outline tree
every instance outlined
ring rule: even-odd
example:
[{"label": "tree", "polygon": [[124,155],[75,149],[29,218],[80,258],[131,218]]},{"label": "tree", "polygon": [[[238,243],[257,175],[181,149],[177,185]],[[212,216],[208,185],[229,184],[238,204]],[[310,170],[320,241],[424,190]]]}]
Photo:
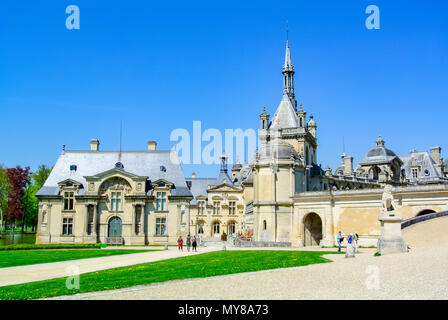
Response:
[{"label": "tree", "polygon": [[50,174],[52,169],[44,165],[39,165],[37,171],[31,174],[32,184],[27,187],[23,198],[24,222],[26,226],[32,226],[34,232],[38,222],[38,205],[39,201],[35,194],[40,190]]},{"label": "tree", "polygon": [[47,167],[44,163],[43,165],[39,165],[38,168],[37,172],[32,173],[31,177],[36,185],[42,187],[47,179],[52,170],[52,168]]},{"label": "tree", "polygon": [[9,180],[7,175],[7,171],[1,164],[0,167],[0,231],[5,228],[6,217],[5,215],[8,211],[8,200],[10,191],[10,187]]},{"label": "tree", "polygon": [[23,198],[25,194],[25,191],[31,182],[30,171],[30,167],[27,167],[24,169],[19,166],[15,168],[11,168],[7,169],[7,175],[9,180],[10,186],[10,191],[8,205],[9,205],[8,216],[11,221],[24,220],[23,202]]}]

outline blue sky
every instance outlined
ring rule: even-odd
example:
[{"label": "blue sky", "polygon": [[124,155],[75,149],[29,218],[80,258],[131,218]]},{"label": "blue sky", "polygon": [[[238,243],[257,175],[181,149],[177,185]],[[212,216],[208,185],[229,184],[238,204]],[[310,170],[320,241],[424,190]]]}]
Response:
[{"label": "blue sky", "polygon": [[[90,139],[99,138],[103,150],[118,150],[120,121],[123,120],[123,150],[144,150],[148,140],[157,140],[159,149],[170,149],[174,143],[169,141],[171,131],[177,128],[192,130],[193,120],[202,120],[202,129],[259,128],[259,116],[265,104],[272,117],[281,99],[282,91],[281,69],[285,50],[285,20],[289,21],[291,51],[296,73],[295,79],[297,100],[302,101],[306,112],[313,114],[318,126],[318,163],[336,168],[339,164],[344,142],[346,153],[354,157],[355,165],[374,146],[377,136],[381,134],[389,148],[399,155],[406,155],[411,149],[426,150],[433,146],[441,146],[443,156],[448,157],[447,132],[448,102],[448,5],[445,1],[169,1],[30,1],[2,0],[0,4],[0,99],[1,119],[0,162],[7,166],[54,164],[64,143],[71,150],[88,149]],[[381,30],[367,30],[365,9],[371,3],[380,8]],[[72,3],[80,8],[80,30],[67,30],[65,8]],[[184,172],[188,177],[193,170],[200,176],[217,176],[217,166],[184,165]]]}]

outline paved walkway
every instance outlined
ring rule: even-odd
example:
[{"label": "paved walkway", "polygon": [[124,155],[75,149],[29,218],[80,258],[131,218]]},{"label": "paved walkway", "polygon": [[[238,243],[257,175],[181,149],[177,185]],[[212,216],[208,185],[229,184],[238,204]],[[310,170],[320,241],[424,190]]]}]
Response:
[{"label": "paved walkway", "polygon": [[[184,252],[179,252],[177,247],[169,247],[169,250],[148,249],[151,250],[158,250],[149,252],[104,257],[49,263],[23,266],[4,268],[0,268],[0,287],[4,286],[49,279],[61,277],[65,277],[71,274],[69,268],[76,266],[81,274],[101,270],[132,265],[149,262],[208,252],[219,250],[219,248],[200,248],[198,253],[189,252],[189,254],[184,247]],[[141,247],[135,247],[135,249],[144,249]]]},{"label": "paved walkway", "polygon": [[423,222],[405,229],[404,236],[411,249],[409,253],[397,254],[378,257],[372,256],[376,249],[360,249],[364,252],[351,259],[345,259],[343,255],[334,255],[328,256],[335,262],[285,269],[280,269],[199,279],[177,281],[118,290],[98,292],[57,298],[62,299],[188,299],[196,300],[235,299],[428,299],[448,299],[448,223],[448,217]]}]

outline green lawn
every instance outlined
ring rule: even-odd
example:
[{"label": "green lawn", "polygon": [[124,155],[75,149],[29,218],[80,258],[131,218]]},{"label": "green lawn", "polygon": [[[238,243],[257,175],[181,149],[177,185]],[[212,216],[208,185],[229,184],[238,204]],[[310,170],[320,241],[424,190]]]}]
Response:
[{"label": "green lawn", "polygon": [[4,300],[9,299],[15,300],[34,299],[97,291],[116,289],[180,279],[199,278],[253,271],[301,266],[332,261],[321,257],[325,254],[334,254],[337,252],[289,251],[237,250],[239,251],[221,251],[171,259],[160,261],[82,274],[80,278],[80,289],[66,289],[66,278],[60,278],[10,286],[0,287],[0,299]]},{"label": "green lawn", "polygon": [[151,250],[144,250],[116,249],[112,250],[96,249],[76,249],[62,250],[52,249],[50,250],[12,250],[0,251],[0,268],[19,266],[43,263],[55,262],[100,257],[146,252]]}]

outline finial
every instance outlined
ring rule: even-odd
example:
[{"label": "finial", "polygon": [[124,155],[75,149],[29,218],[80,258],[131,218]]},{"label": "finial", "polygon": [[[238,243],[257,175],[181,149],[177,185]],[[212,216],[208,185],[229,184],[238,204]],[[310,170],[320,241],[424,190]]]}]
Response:
[{"label": "finial", "polygon": [[62,144],[62,150],[65,151],[66,147],[65,143],[63,146]]},{"label": "finial", "polygon": [[301,101],[300,106],[300,111],[303,111],[303,105]]},{"label": "finial", "polygon": [[287,42],[289,41],[289,31],[288,24],[288,20],[286,20],[286,28]]}]

